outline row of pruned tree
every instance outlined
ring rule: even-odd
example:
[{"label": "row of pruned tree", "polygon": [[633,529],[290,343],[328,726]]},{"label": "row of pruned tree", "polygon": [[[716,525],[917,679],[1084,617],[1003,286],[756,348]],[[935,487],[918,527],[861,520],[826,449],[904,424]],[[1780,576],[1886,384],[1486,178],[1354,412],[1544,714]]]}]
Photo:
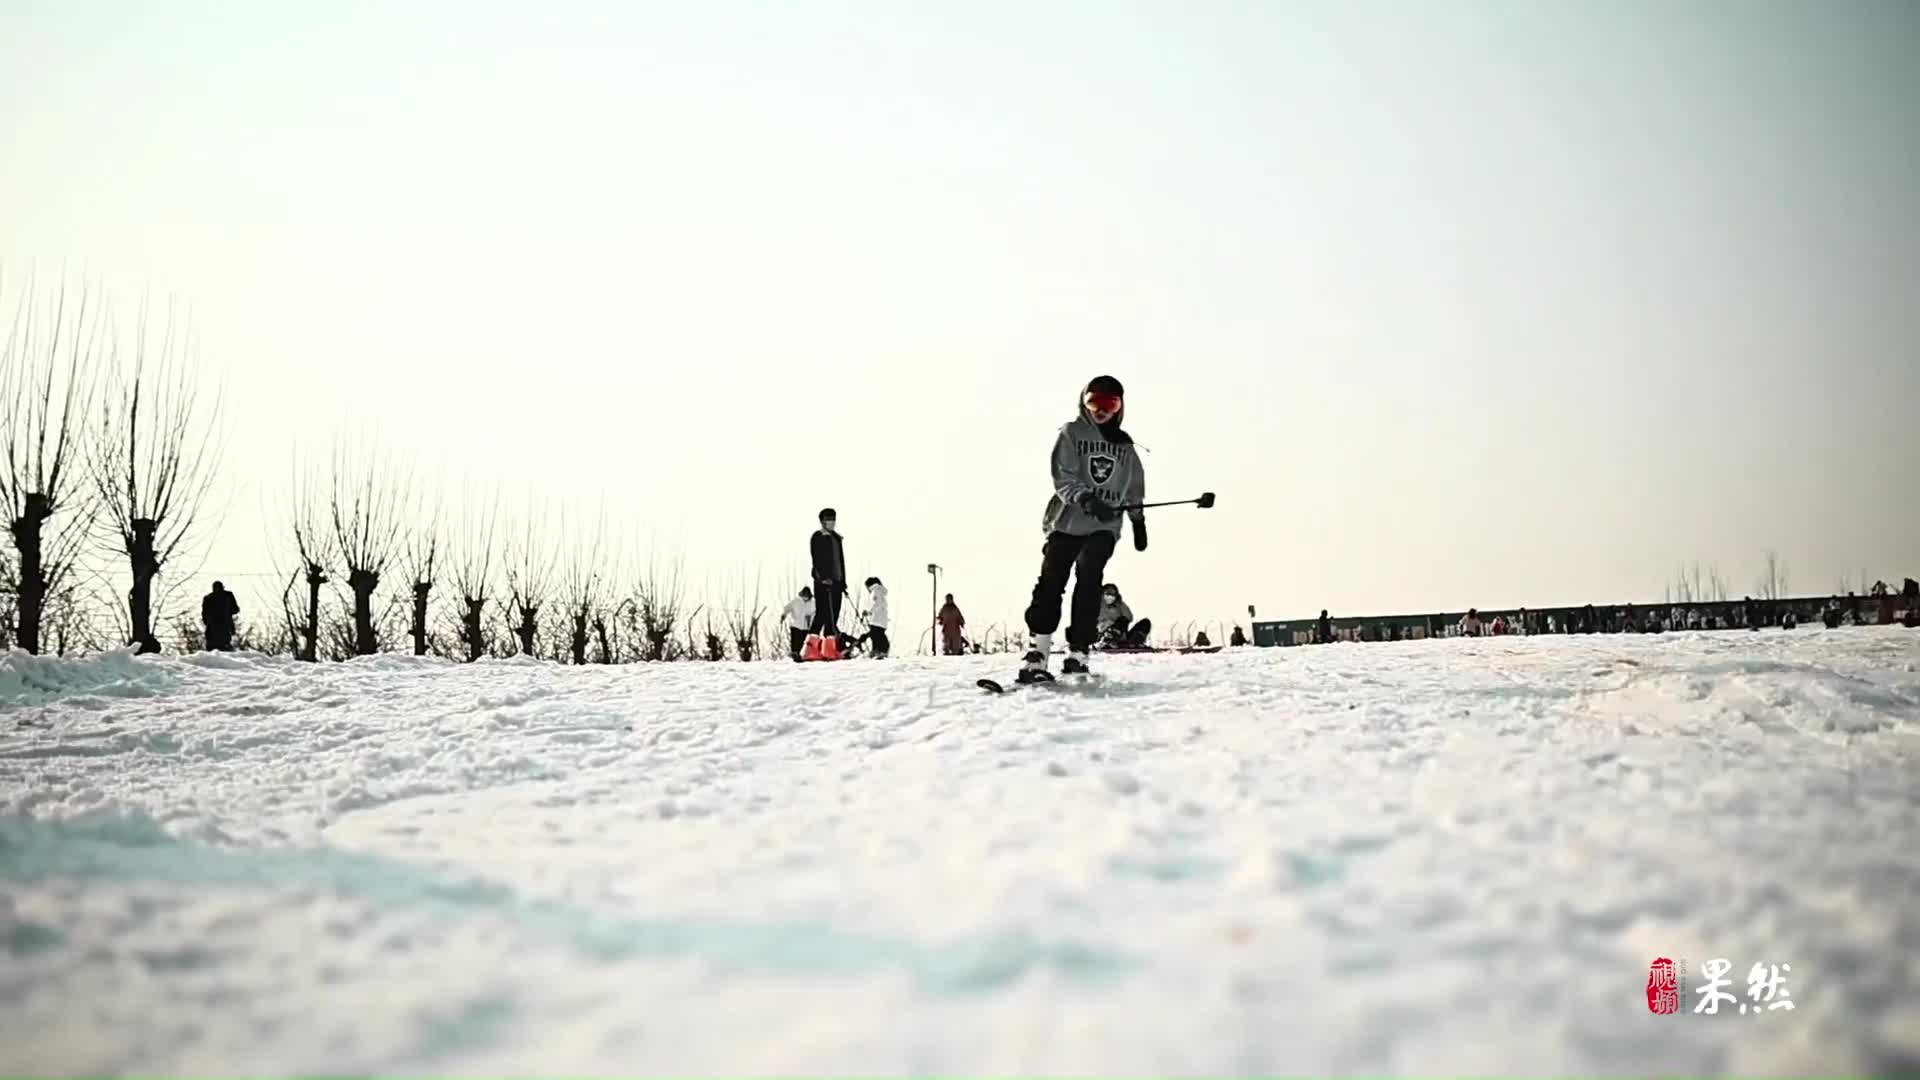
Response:
[{"label": "row of pruned tree", "polygon": [[144,299],[136,311],[130,348],[116,313],[99,290],[85,282],[39,293],[30,278],[14,304],[0,358],[0,498],[11,538],[9,556],[1,565],[0,643],[38,653],[49,643],[59,647],[86,615],[83,575],[101,563],[125,565],[130,580],[119,638],[149,652],[161,648],[154,627],[161,573],[195,545],[220,454],[218,397],[203,398],[197,386],[194,341],[187,318],[172,304],[157,319]]},{"label": "row of pruned tree", "polygon": [[[0,266],[0,303],[9,317],[0,360],[0,490],[11,543],[0,546],[0,647],[37,652],[131,644],[144,652],[160,651],[162,623],[189,649],[204,641],[197,613],[177,610],[217,521],[211,494],[222,451],[220,394],[203,394],[191,320],[174,304],[157,313],[143,298],[128,328],[98,285],[85,279],[42,290],[29,274],[9,301],[11,280]],[[508,521],[498,496],[468,500],[460,514],[445,515],[442,502],[365,438],[341,438],[325,470],[296,469],[276,542],[290,557],[276,614],[243,620],[235,645],[318,660],[402,649],[463,659],[523,655],[586,663],[785,655],[784,626],[769,616],[759,575],[738,578],[720,605],[690,602],[681,566],[648,559],[635,573],[604,517],[549,520],[535,505]]]},{"label": "row of pruned tree", "polygon": [[629,559],[608,528],[606,516],[553,515],[532,499],[520,513],[508,516],[498,495],[469,499],[451,515],[434,492],[417,486],[406,471],[375,453],[357,454],[336,448],[326,480],[303,475],[290,488],[288,549],[295,555],[280,598],[278,647],[305,661],[399,650],[471,661],[489,657],[525,656],[578,664],[689,659],[754,659],[785,654],[784,627],[770,621],[762,576],[732,582],[721,605],[690,601],[681,562]]}]

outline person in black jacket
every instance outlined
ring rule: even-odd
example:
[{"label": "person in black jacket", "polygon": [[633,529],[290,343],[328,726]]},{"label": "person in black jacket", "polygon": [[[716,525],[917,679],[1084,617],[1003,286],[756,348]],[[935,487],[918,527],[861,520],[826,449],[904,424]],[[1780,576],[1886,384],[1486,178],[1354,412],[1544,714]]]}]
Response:
[{"label": "person in black jacket", "polygon": [[838,622],[841,602],[848,590],[846,568],[842,538],[837,532],[837,514],[833,508],[824,508],[819,515],[820,528],[812,535],[810,542],[811,570],[815,600],[815,615],[812,633],[839,635]]},{"label": "person in black jacket", "polygon": [[210,592],[202,599],[202,615],[207,649],[217,651],[231,651],[239,607],[233,594],[225,589],[222,582],[215,581]]}]

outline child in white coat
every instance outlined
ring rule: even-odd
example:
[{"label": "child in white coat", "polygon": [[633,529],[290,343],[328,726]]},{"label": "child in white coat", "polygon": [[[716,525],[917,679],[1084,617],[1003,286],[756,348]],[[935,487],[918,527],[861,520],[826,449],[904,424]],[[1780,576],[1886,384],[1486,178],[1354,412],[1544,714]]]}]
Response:
[{"label": "child in white coat", "polygon": [[815,604],[811,587],[802,587],[797,597],[788,604],[784,610],[790,633],[790,652],[792,659],[799,661],[815,615]]},{"label": "child in white coat", "polygon": [[870,577],[864,582],[870,593],[871,608],[867,619],[869,630],[865,637],[871,646],[871,656],[875,659],[886,658],[890,651],[890,642],[887,635],[889,618],[886,586],[876,577]]}]

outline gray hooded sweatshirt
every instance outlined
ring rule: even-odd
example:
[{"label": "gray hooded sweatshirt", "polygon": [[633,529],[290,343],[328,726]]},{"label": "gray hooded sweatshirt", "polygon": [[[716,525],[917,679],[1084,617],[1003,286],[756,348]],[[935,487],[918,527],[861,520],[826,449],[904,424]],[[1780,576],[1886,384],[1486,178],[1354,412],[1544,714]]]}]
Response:
[{"label": "gray hooded sweatshirt", "polygon": [[[1060,429],[1051,457],[1051,473],[1054,492],[1043,516],[1043,532],[1083,536],[1106,530],[1117,535],[1121,530],[1121,517],[1103,523],[1080,507],[1077,500],[1084,491],[1096,491],[1105,502],[1116,507],[1145,501],[1144,471],[1131,438],[1120,429],[1125,409],[1108,425],[1112,435],[1088,419],[1083,405],[1076,403],[1076,418]],[[1143,512],[1133,511],[1130,516],[1143,520]]]}]

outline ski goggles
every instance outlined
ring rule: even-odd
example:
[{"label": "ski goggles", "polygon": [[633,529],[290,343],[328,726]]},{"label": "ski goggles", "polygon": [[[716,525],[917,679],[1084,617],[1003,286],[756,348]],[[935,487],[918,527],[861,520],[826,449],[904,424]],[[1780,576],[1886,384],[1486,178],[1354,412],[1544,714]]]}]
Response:
[{"label": "ski goggles", "polygon": [[1085,396],[1085,405],[1090,410],[1112,414],[1116,414],[1121,411],[1123,404],[1123,398],[1119,395],[1106,393],[1092,392]]}]

